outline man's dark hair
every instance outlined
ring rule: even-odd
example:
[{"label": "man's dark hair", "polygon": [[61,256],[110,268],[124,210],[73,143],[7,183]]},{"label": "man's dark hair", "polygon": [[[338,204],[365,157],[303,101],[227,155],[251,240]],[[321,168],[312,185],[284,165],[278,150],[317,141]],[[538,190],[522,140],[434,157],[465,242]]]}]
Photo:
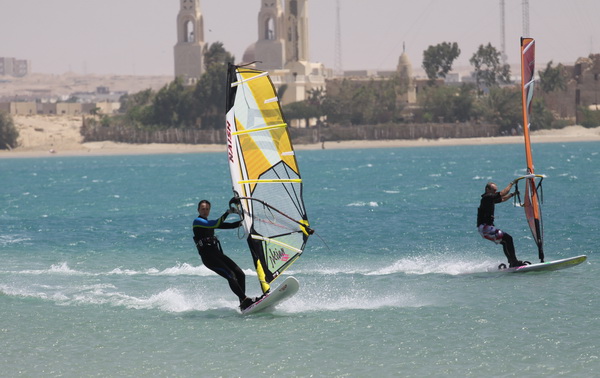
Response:
[{"label": "man's dark hair", "polygon": [[201,200],[198,204],[198,208],[200,208],[200,206],[204,203],[208,205],[210,207],[212,207],[210,202],[207,200]]}]

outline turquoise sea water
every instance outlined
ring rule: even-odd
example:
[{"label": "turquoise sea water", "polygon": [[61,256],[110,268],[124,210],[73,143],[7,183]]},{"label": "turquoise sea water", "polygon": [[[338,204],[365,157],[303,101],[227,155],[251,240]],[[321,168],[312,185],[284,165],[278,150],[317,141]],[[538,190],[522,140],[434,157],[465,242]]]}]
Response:
[{"label": "turquoise sea water", "polygon": [[[270,313],[244,317],[236,310],[237,300],[224,280],[203,267],[191,240],[191,225],[199,199],[210,199],[215,217],[225,210],[231,193],[226,157],[219,153],[176,155],[95,157],[61,157],[0,160],[0,376],[222,376],[226,377],[291,376],[363,377],[370,376],[432,377],[441,376],[503,377],[596,376],[600,370],[599,234],[600,222],[600,142],[535,145],[536,172],[548,175],[544,182],[544,210],[547,261],[586,253],[588,261],[580,266],[555,272],[494,276],[473,275],[504,261],[501,247],[482,239],[475,230],[476,210],[486,181],[495,180],[501,188],[524,171],[524,153],[521,145],[504,145],[382,149],[301,151],[297,154],[305,185],[305,200],[311,224],[323,240],[312,236],[302,257],[287,271],[301,282],[300,293]],[[496,206],[496,224],[514,236],[518,258],[536,261],[536,252],[522,210],[508,202]],[[259,289],[245,242],[239,239],[236,230],[219,230],[219,236],[226,251],[247,273],[248,294],[258,295]]]}]

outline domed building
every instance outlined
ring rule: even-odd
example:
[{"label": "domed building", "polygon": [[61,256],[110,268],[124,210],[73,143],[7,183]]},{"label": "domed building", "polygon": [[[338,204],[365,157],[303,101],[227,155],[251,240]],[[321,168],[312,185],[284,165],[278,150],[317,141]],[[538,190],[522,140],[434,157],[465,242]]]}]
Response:
[{"label": "domed building", "polygon": [[245,64],[250,63],[256,61],[256,56],[255,51],[256,47],[256,43],[252,44],[246,48],[242,57],[242,64]]},{"label": "domed building", "polygon": [[254,62],[257,69],[269,71],[272,80],[277,89],[284,87],[282,91],[281,100],[284,104],[304,100],[308,91],[315,89],[325,89],[325,81],[326,71],[323,64],[310,62],[309,58],[308,33],[308,0],[261,0],[261,6],[258,16],[258,39],[246,49],[243,55],[243,63],[249,63]]}]

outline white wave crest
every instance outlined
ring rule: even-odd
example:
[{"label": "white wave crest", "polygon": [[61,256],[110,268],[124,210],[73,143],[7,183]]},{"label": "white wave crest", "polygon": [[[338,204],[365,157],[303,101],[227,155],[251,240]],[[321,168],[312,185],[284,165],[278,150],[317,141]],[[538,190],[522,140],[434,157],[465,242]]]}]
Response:
[{"label": "white wave crest", "polygon": [[82,272],[74,270],[69,267],[67,262],[61,262],[63,263],[54,264],[48,269],[28,270],[24,270],[17,273],[24,274],[38,275],[47,274],[71,275],[92,275],[89,273]]},{"label": "white wave crest", "polygon": [[0,246],[6,246],[10,244],[14,244],[26,241],[30,241],[31,239],[32,238],[23,237],[16,235],[0,235]]},{"label": "white wave crest", "polygon": [[356,202],[354,202],[347,205],[349,207],[377,207],[379,206],[377,202],[373,201],[368,202],[358,201]]}]

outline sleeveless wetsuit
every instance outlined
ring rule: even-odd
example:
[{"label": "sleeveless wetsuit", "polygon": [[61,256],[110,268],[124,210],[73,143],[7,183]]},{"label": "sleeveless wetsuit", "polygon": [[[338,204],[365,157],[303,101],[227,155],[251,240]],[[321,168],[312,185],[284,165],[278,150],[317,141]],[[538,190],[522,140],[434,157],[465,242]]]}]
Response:
[{"label": "sleeveless wetsuit", "polygon": [[502,202],[502,197],[499,192],[494,193],[485,193],[481,196],[481,200],[477,216],[477,224],[478,230],[481,236],[486,239],[502,245],[505,256],[506,256],[510,266],[517,266],[519,262],[516,257],[516,254],[512,237],[508,234],[499,229],[494,226],[494,220],[495,204]]}]

